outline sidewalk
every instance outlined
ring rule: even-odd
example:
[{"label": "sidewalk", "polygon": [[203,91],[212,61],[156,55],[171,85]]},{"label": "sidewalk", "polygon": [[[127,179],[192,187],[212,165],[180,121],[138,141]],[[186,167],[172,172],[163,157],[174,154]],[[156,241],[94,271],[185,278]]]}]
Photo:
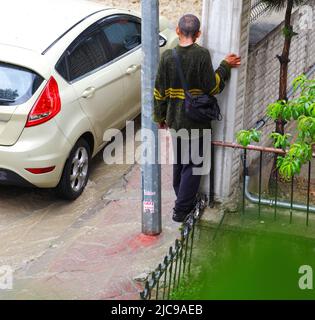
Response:
[{"label": "sidewalk", "polygon": [[163,166],[162,170],[163,202],[163,233],[157,237],[148,237],[141,234],[141,197],[140,170],[139,166],[130,167],[130,172],[123,176],[103,197],[99,204],[76,220],[50,247],[45,253],[24,268],[14,272],[14,290],[0,292],[0,299],[139,299],[139,292],[143,287],[133,279],[138,275],[153,269],[161,262],[168,249],[174,242],[179,233],[179,225],[171,221],[171,211],[174,199],[171,183],[172,166]]}]

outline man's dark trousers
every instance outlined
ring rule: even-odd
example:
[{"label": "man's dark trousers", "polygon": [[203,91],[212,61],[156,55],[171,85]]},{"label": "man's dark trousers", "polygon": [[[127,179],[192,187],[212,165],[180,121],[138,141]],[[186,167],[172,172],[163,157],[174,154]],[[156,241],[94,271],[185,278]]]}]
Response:
[{"label": "man's dark trousers", "polygon": [[[194,142],[191,140],[187,140],[183,141],[184,139],[177,137],[173,137],[174,164],[173,165],[173,186],[177,198],[175,204],[175,212],[183,212],[187,213],[192,210],[196,202],[196,196],[198,192],[200,185],[201,179],[201,175],[193,174],[193,169],[202,167],[203,163],[196,164],[194,160],[196,158],[192,152],[192,143],[198,143],[199,145],[199,156],[203,158],[203,135],[198,139],[196,137]],[[193,150],[194,153],[194,147]]]}]

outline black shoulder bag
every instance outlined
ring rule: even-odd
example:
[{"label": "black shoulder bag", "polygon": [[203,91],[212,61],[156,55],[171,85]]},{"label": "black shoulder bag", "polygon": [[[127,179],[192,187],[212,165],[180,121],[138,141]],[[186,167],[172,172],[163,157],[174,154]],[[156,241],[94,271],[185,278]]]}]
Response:
[{"label": "black shoulder bag", "polygon": [[200,95],[194,96],[189,92],[187,83],[186,82],[181,64],[180,59],[175,48],[173,50],[173,55],[175,59],[178,73],[181,82],[184,90],[185,94],[184,106],[187,117],[196,122],[203,123],[209,123],[213,120],[221,121],[222,117],[218,103],[216,98],[207,94]]}]

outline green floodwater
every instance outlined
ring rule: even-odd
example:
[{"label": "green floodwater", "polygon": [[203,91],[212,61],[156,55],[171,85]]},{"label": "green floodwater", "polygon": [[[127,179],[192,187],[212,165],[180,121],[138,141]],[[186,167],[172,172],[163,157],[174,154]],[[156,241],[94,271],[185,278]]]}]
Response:
[{"label": "green floodwater", "polygon": [[214,230],[210,228],[198,227],[196,233],[193,256],[191,277],[173,294],[172,299],[199,299],[203,300],[220,299],[315,299],[315,290],[301,290],[299,286],[299,280],[302,276],[299,272],[299,268],[303,265],[310,265],[315,272],[315,240],[297,236],[256,231],[236,230],[227,230],[223,224],[214,241]]}]

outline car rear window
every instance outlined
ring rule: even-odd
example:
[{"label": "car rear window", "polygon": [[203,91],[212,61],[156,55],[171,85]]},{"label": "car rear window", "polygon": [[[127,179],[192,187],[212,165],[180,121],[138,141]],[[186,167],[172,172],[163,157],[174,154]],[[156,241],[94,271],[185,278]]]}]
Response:
[{"label": "car rear window", "polygon": [[9,64],[0,62],[0,105],[16,105],[24,103],[28,101],[33,95],[37,90],[44,80],[41,76],[34,72],[24,68]]}]

